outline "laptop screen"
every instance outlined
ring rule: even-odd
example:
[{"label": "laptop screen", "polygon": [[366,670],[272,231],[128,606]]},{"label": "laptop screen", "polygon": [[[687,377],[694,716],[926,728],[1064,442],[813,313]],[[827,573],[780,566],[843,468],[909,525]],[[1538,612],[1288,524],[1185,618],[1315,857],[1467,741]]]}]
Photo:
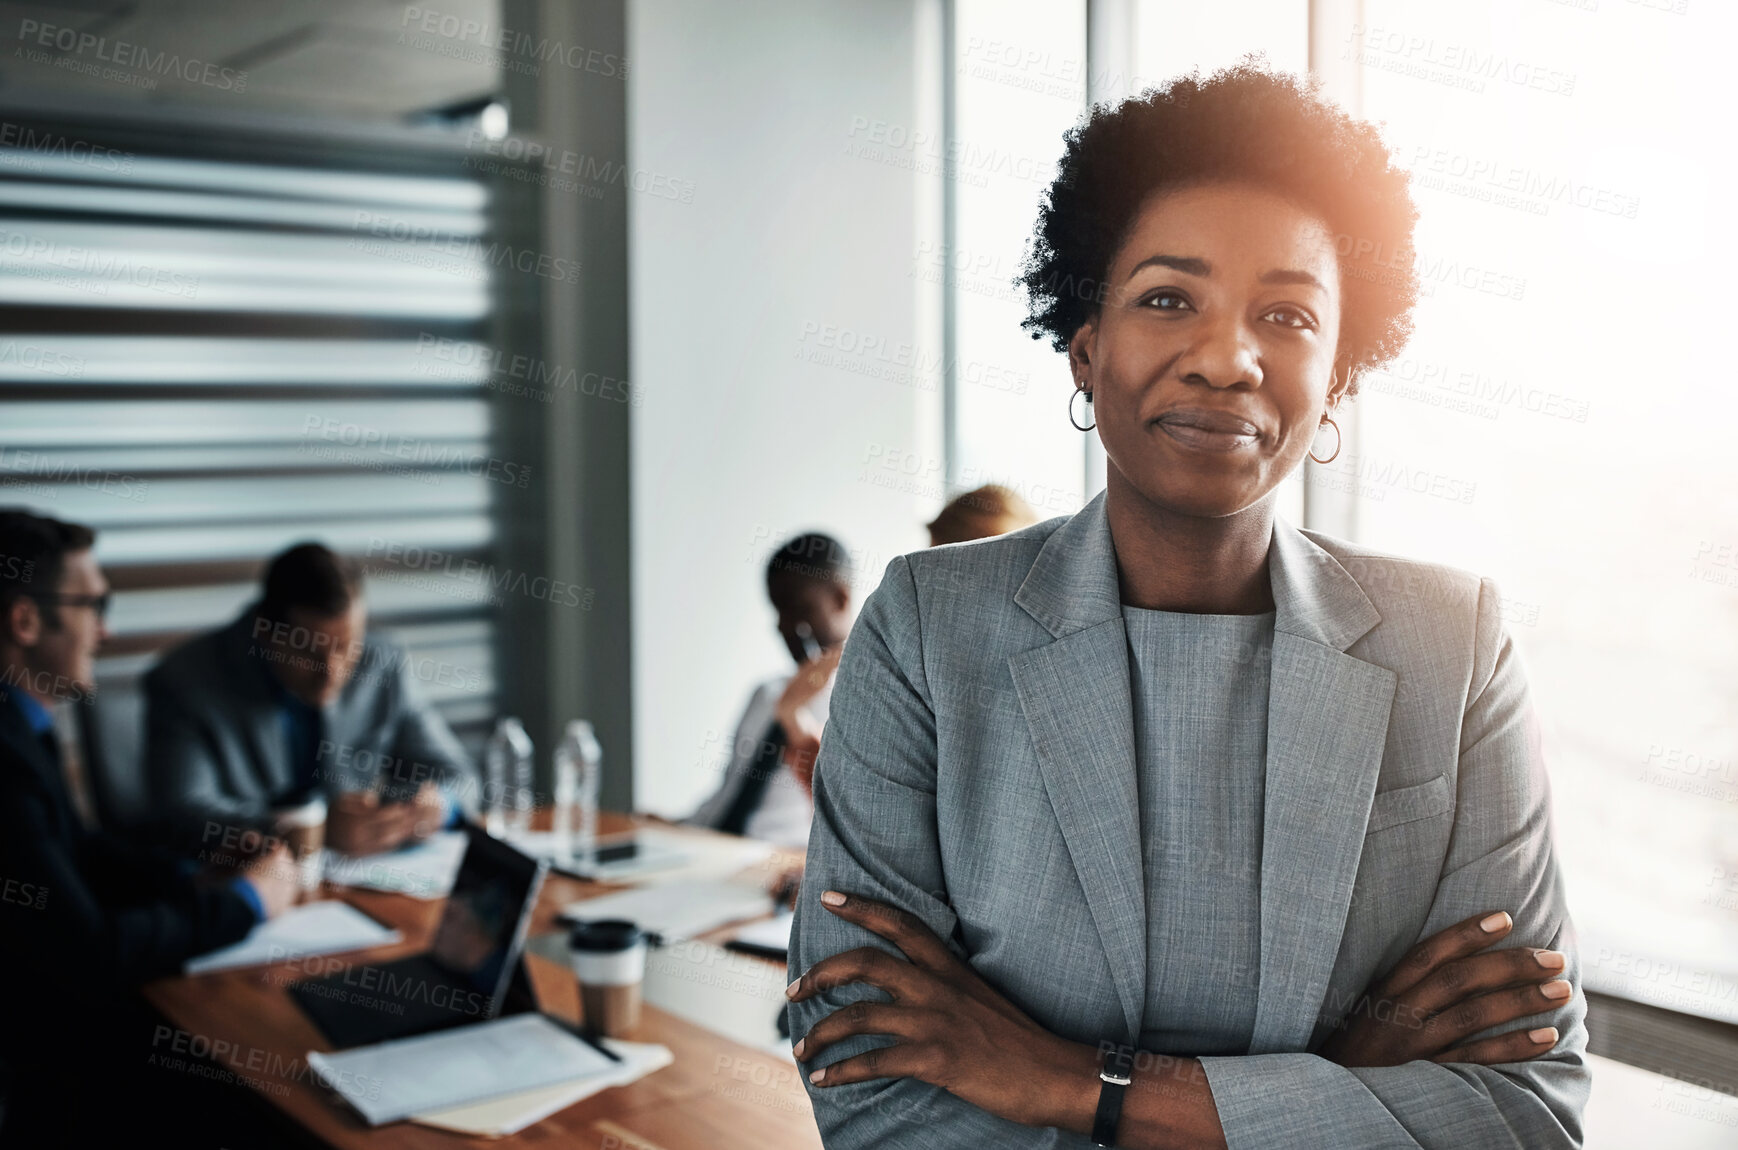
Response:
[{"label": "laptop screen", "polygon": [[467,823],[468,845],[429,953],[439,965],[491,1000],[488,1018],[498,1014],[501,996],[511,976],[547,866],[488,834],[475,825]]}]

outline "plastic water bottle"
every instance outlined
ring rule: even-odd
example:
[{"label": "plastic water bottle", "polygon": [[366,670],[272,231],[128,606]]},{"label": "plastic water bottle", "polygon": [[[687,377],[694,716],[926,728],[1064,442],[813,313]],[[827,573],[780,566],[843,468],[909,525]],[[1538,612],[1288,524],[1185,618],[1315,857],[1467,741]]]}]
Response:
[{"label": "plastic water bottle", "polygon": [[511,832],[528,830],[533,802],[533,749],[531,741],[517,717],[503,717],[498,722],[486,746],[483,803],[486,830],[494,837],[503,837]]},{"label": "plastic water bottle", "polygon": [[555,801],[553,828],[557,857],[569,860],[581,870],[590,872],[595,866],[602,752],[591,723],[573,719],[554,755]]}]

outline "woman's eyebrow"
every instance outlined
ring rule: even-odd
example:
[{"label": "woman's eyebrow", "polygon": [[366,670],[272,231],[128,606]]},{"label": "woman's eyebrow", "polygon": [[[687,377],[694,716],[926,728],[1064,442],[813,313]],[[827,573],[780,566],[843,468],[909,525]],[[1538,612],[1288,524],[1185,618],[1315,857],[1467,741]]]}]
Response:
[{"label": "woman's eyebrow", "polygon": [[1192,257],[1182,257],[1159,254],[1148,257],[1136,265],[1129,274],[1129,279],[1148,266],[1164,266],[1192,276],[1205,277],[1210,273],[1210,265],[1203,259]]},{"label": "woman's eyebrow", "polygon": [[1310,285],[1325,291],[1325,287],[1317,277],[1306,271],[1295,269],[1274,269],[1263,274],[1258,281],[1263,284],[1287,284]]}]

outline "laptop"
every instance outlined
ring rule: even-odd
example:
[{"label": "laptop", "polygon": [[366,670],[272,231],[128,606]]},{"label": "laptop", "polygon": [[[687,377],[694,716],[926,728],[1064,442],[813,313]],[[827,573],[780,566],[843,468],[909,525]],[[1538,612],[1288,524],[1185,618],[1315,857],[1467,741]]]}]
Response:
[{"label": "laptop", "polygon": [[430,950],[394,962],[353,966],[336,975],[294,983],[288,991],[336,1049],[345,1049],[485,1021],[500,1016],[519,965],[530,918],[549,866],[492,837],[475,824],[466,823],[466,850]]}]

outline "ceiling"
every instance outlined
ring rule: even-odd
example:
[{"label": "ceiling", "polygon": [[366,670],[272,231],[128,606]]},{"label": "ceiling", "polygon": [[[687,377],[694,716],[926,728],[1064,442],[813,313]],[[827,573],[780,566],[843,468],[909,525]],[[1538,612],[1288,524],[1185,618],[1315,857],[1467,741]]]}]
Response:
[{"label": "ceiling", "polygon": [[[102,102],[135,109],[177,107],[234,113],[343,118],[349,121],[401,121],[423,112],[497,92],[503,53],[489,45],[499,42],[499,0],[429,0],[419,5],[371,0],[72,0],[54,4],[0,3],[0,103]],[[504,58],[520,69],[538,67],[534,52],[507,53]]]}]

